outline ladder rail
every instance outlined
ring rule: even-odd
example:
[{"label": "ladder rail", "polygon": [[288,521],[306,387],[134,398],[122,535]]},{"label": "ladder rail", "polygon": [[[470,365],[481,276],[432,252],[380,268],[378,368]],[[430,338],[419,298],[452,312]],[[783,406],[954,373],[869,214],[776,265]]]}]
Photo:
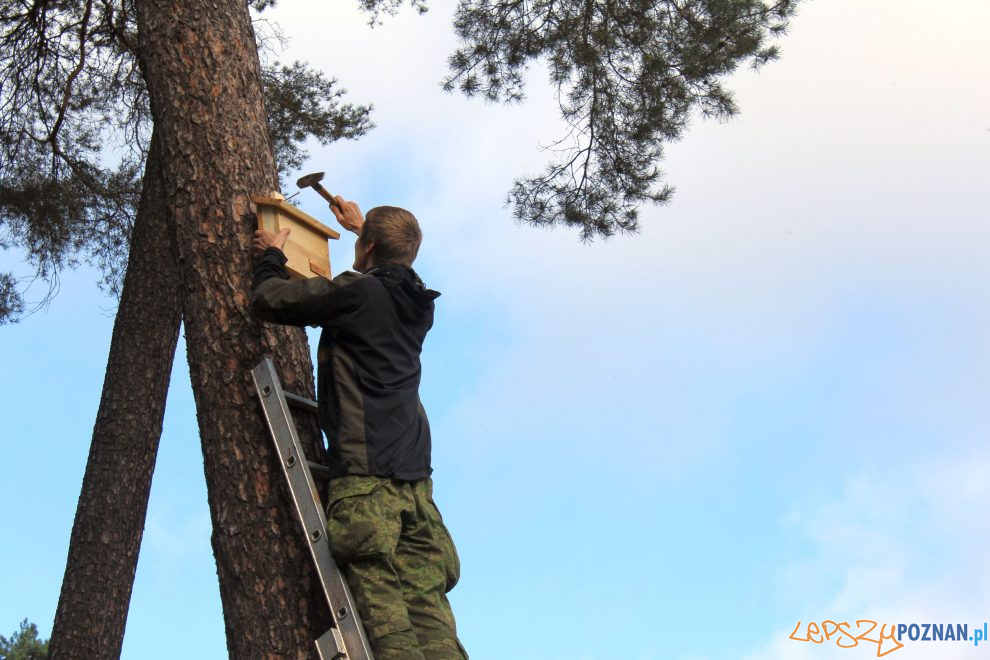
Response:
[{"label": "ladder rail", "polygon": [[326,531],[326,523],[317,488],[309,467],[316,464],[307,461],[289,410],[289,401],[306,409],[315,409],[315,404],[311,401],[283,391],[271,359],[267,357],[252,370],[252,375],[292,498],[298,518],[303,527],[324,594],[330,607],[334,626],[315,641],[320,660],[373,660],[371,648],[355,607],[346,579],[332,558]]}]

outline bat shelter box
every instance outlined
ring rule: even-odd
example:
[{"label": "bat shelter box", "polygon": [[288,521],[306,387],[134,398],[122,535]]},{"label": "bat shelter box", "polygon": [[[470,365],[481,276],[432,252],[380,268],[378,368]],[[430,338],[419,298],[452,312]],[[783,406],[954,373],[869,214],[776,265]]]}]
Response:
[{"label": "bat shelter box", "polygon": [[285,228],[292,229],[283,250],[288,259],[286,267],[292,277],[297,278],[323,277],[330,278],[331,274],[328,239],[339,240],[340,234],[287,202],[280,196],[272,195],[266,196],[252,196],[250,200],[257,205],[258,229],[276,233]]}]

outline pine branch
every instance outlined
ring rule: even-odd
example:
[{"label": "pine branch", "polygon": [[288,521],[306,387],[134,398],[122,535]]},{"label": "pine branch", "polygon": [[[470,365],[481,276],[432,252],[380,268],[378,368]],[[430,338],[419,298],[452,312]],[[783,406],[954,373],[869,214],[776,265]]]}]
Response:
[{"label": "pine branch", "polygon": [[578,226],[583,241],[638,230],[638,209],[644,203],[661,204],[668,202],[674,190],[662,181],[661,163],[664,143],[679,140],[692,115],[724,119],[739,111],[723,80],[743,62],[758,67],[778,56],[777,46],[767,41],[783,33],[797,3],[793,0],[768,3],[755,0],[550,0],[460,0],[454,24],[462,45],[451,55],[443,89],[502,102],[516,102],[524,97],[524,78],[531,61],[546,60],[568,133],[551,145],[555,148],[571,138],[575,143],[540,175],[517,180],[507,198],[516,220],[539,226]]}]

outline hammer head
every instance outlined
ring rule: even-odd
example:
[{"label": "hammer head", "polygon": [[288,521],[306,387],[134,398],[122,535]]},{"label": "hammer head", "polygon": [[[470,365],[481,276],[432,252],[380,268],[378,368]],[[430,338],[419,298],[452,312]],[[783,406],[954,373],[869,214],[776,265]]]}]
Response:
[{"label": "hammer head", "polygon": [[300,188],[317,186],[324,177],[325,173],[323,171],[306,175],[297,180],[297,186]]}]

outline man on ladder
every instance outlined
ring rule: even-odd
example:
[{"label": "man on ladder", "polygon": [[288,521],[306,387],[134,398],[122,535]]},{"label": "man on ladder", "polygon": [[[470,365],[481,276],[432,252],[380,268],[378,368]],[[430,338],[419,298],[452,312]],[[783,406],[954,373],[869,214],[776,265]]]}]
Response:
[{"label": "man on ladder", "polygon": [[397,207],[375,207],[364,219],[357,204],[337,198],[331,208],[341,225],[357,234],[354,269],[331,280],[320,277],[290,281],[282,251],[288,232],[256,232],[254,242],[258,260],[252,286],[252,310],[261,320],[297,326],[320,326],[317,389],[320,423],[328,439],[329,495],[327,507],[327,534],[333,556],[345,574],[377,660],[460,660],[468,657],[456,635],[455,622],[446,594],[459,580],[459,563],[453,542],[432,499],[431,437],[427,417],[419,397],[422,343],[433,322],[435,291],[426,288],[411,267],[423,238],[415,216]]}]

